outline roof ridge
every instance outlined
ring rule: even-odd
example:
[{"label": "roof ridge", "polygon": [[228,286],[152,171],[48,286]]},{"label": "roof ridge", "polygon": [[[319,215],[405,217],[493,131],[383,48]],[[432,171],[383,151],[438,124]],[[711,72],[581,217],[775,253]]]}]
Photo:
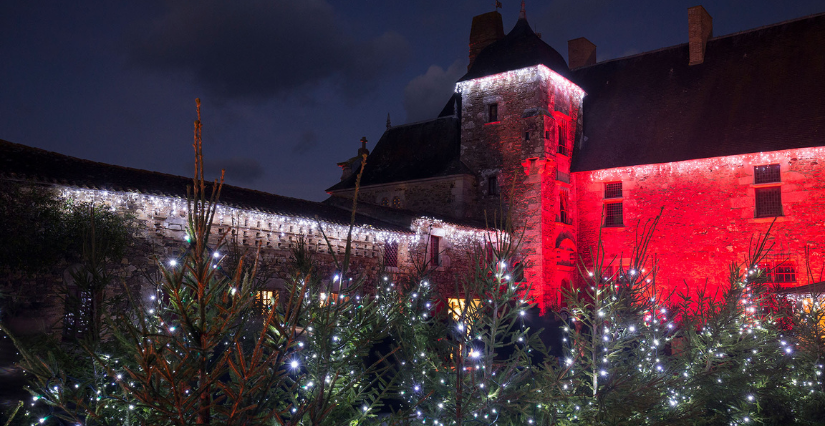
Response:
[{"label": "roof ridge", "polygon": [[[822,12],[813,14],[761,26],[732,33],[709,38],[707,42],[724,39],[770,28],[815,18],[825,17],[825,12]],[[682,47],[690,44],[686,42],[648,51],[637,53],[631,55],[614,58],[602,61],[597,63],[576,68],[570,71],[577,71],[616,61],[631,59],[646,55]]]},{"label": "roof ridge", "polygon": [[[34,147],[1,139],[0,142],[14,146],[22,147],[24,149],[39,151],[46,154],[55,155],[76,161],[94,164],[102,166],[153,174],[162,177],[175,178],[189,180],[193,178],[184,176],[161,172],[125,166],[85,159],[64,154],[54,151],[50,151],[42,148]],[[238,189],[266,195],[280,197],[280,198],[312,203],[321,204],[321,202],[286,196],[268,192],[235,185],[225,184],[222,187],[227,188]],[[208,184],[214,183],[213,180],[209,180]]]},{"label": "roof ridge", "polygon": [[386,130],[391,130],[404,127],[415,125],[422,124],[443,119],[453,119],[457,118],[453,115],[449,115],[447,116],[443,116],[430,119],[421,120],[414,122],[406,123],[392,126]]}]

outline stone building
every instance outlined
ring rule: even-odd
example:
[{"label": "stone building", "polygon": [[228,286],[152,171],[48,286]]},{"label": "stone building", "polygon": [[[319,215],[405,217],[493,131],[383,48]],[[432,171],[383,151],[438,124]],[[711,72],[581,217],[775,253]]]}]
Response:
[{"label": "stone building", "polygon": [[[133,289],[147,293],[156,283],[146,275],[157,274],[157,262],[178,261],[186,251],[187,189],[193,179],[90,161],[0,140],[0,179],[51,188],[68,200],[104,206],[118,212],[132,214],[139,224],[137,243],[139,247],[122,261],[117,275]],[[283,281],[291,270],[290,261],[292,251],[302,239],[314,255],[324,279],[331,282],[338,273],[330,249],[342,260],[352,216],[349,211],[331,205],[224,185],[212,229],[214,244],[222,234],[227,241],[234,242],[242,252],[253,253],[260,247],[261,258],[267,266],[266,281],[258,293],[263,302],[270,301],[283,286]],[[350,277],[365,277],[369,288],[385,275],[400,280],[416,263],[427,262],[432,266],[431,281],[438,285],[451,285],[454,274],[467,267],[467,255],[488,238],[487,232],[466,220],[447,220],[386,208],[381,220],[359,213],[354,216]],[[57,331],[66,326],[60,322],[75,315],[66,309],[55,289],[56,283],[72,284],[69,272],[74,265],[56,265],[52,274],[42,274],[32,277],[0,271],[0,290],[18,305],[16,315],[4,315],[4,322],[20,333]],[[380,208],[372,206],[373,216]]]},{"label": "stone building", "polygon": [[[538,287],[543,308],[559,303],[560,289],[578,283],[577,258],[592,267],[588,252],[601,238],[612,269],[627,265],[640,224],[664,212],[650,246],[659,262],[658,283],[666,289],[691,291],[706,283],[713,288],[726,280],[729,262],[744,260],[752,236],[764,232],[774,223],[770,238],[774,248],[764,264],[770,281],[783,286],[807,285],[822,278],[805,272],[823,269],[825,173],[825,13],[714,38],[711,17],[701,5],[688,9],[688,43],[598,63],[595,45],[584,37],[568,41],[568,61],[530,29],[523,3],[521,14],[513,29],[505,35],[501,15],[495,11],[473,18],[470,36],[470,65],[441,113],[432,120],[388,128],[366,160],[360,198],[375,205],[480,221],[505,204],[524,230],[523,253],[526,268],[525,279]],[[355,176],[347,176],[330,188],[328,204],[343,206],[354,190]]]}]

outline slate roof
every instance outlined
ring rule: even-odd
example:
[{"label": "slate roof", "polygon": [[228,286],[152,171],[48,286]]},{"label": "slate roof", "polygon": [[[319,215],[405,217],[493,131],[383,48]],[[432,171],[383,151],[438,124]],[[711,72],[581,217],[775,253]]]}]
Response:
[{"label": "slate roof", "polygon": [[689,66],[688,44],[684,44],[576,69],[572,79],[586,91],[583,108],[584,137],[576,145],[573,156],[572,171],[586,171],[616,167],[659,163],[825,145],[825,13],[739,33],[710,39],[707,44],[704,64]]},{"label": "slate roof", "polygon": [[[411,180],[460,174],[472,174],[460,160],[460,119],[456,116],[444,116],[432,120],[392,127],[384,133],[369,156],[360,185],[365,186]],[[356,172],[348,178],[327,189],[328,192],[355,188]]]},{"label": "slate roof", "polygon": [[459,81],[469,80],[527,67],[542,64],[566,78],[570,79],[570,72],[567,64],[561,54],[539,38],[530,27],[526,19],[519,19],[515,26],[506,36],[483,49],[478,55],[468,72]]},{"label": "slate roof", "polygon": [[[191,178],[119,166],[86,160],[6,141],[0,139],[0,178],[47,184],[53,184],[114,191],[131,192],[162,196],[186,197],[186,187],[192,185]],[[221,203],[228,206],[275,214],[312,219],[316,217],[327,222],[348,225],[350,221],[350,215],[348,211],[321,203],[277,195],[228,185],[224,185],[221,196]],[[405,228],[362,215],[357,215],[355,224],[371,226],[378,229],[402,232],[410,232],[409,228]]]}]

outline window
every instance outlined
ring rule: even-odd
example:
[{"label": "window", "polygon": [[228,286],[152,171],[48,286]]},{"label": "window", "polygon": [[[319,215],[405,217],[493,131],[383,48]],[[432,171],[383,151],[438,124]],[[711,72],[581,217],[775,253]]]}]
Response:
[{"label": "window", "polygon": [[559,222],[566,224],[572,224],[572,220],[569,216],[568,207],[568,191],[562,190],[559,194]]},{"label": "window", "polygon": [[262,290],[255,293],[255,306],[258,312],[262,315],[266,315],[269,311],[277,302],[279,297],[279,293],[271,290]]},{"label": "window", "polygon": [[781,187],[777,186],[776,187],[762,188],[755,188],[755,217],[757,218],[782,216]]},{"label": "window", "polygon": [[398,242],[396,241],[385,243],[384,248],[384,267],[398,267]]},{"label": "window", "polygon": [[[604,227],[619,227],[623,226],[623,205],[622,201],[611,201],[604,204]],[[604,190],[604,200],[613,200],[622,198],[622,182],[611,182],[605,183]]]},{"label": "window", "polygon": [[758,266],[762,269],[767,282],[780,284],[785,283],[796,283],[795,265],[791,262],[787,260],[783,261],[763,262]]},{"label": "window", "polygon": [[608,183],[605,183],[604,192],[604,199],[618,198],[622,198],[622,182],[612,182]]},{"label": "window", "polygon": [[386,207],[390,206],[389,205],[389,201],[388,198],[384,197],[386,198],[382,198],[381,202],[381,206]]},{"label": "window", "polygon": [[754,166],[754,183],[757,184],[780,182],[780,169],[779,164],[772,164],[768,165]]},{"label": "window", "polygon": [[567,156],[571,155],[571,149],[568,142],[568,124],[567,120],[563,119],[557,119],[557,137],[558,153]]},{"label": "window", "polygon": [[397,209],[401,208],[401,202],[400,197],[396,196],[394,196],[392,202],[392,207]]},{"label": "window", "polygon": [[430,236],[429,259],[432,266],[436,267],[441,265],[440,250],[440,237]]},{"label": "window", "polygon": [[475,311],[480,307],[480,299],[471,299],[468,305],[467,300],[459,298],[448,298],[447,302],[449,310],[449,314],[453,319],[454,321],[458,321],[462,319],[462,317],[472,316]]},{"label": "window", "polygon": [[488,107],[488,122],[495,122],[499,121],[498,118],[498,106],[495,102],[494,104],[489,104]]},{"label": "window", "polygon": [[76,288],[71,290],[66,300],[63,324],[63,340],[82,339],[88,336],[94,316],[94,303],[93,292],[90,290],[81,290]]},{"label": "window", "polygon": [[488,177],[487,184],[488,188],[488,195],[498,195],[499,193],[499,187],[497,178],[496,174],[492,176]]},{"label": "window", "polygon": [[524,140],[526,141],[530,139],[530,132],[528,131],[527,130],[524,134]]},{"label": "window", "polygon": [[605,204],[605,227],[619,227],[623,226],[623,213],[622,202],[618,202],[614,203],[609,203]]},{"label": "window", "polygon": [[[781,196],[781,186],[772,186],[755,188],[755,212],[754,217],[759,218],[783,216]],[[780,168],[779,164],[754,166],[754,184],[758,185],[774,183],[780,183]]]}]

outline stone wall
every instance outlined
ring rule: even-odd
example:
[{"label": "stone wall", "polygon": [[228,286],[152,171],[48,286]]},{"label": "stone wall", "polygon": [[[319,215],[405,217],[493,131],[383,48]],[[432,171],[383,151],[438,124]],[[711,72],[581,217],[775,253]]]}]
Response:
[{"label": "stone wall", "polygon": [[[766,233],[774,221],[773,217],[755,218],[755,190],[762,187],[781,187],[782,216],[777,217],[768,241],[774,245],[770,261],[795,268],[796,282],[783,284],[787,286],[805,285],[811,281],[806,275],[806,250],[810,251],[810,266],[815,273],[812,281],[819,281],[825,250],[823,211],[825,204],[825,169],[822,165],[825,148],[807,148],[790,150],[574,173],[573,177],[577,192],[579,252],[584,254],[597,244],[599,230],[608,258],[615,256],[627,264],[640,224],[652,219],[664,208],[661,219],[649,247],[658,261],[659,271],[656,283],[665,290],[694,291],[708,284],[711,290],[720,288],[726,281],[730,262],[743,262],[755,238]],[[604,203],[604,183],[622,181],[623,227],[602,227],[602,207]],[[781,183],[754,185],[754,166],[779,164]]]},{"label": "stone wall", "polygon": [[[278,289],[291,271],[290,255],[301,238],[314,254],[322,278],[330,281],[337,272],[333,256],[329,252],[330,246],[340,261],[345,250],[348,227],[343,225],[223,206],[219,206],[213,224],[211,242],[214,246],[221,238],[230,243],[222,248],[220,255],[235,253],[255,254],[259,246],[263,269],[264,289]],[[158,263],[181,259],[188,246],[185,230],[187,225],[186,202],[179,198],[63,187],[59,189],[64,197],[81,202],[93,203],[136,218],[140,225],[135,245],[113,270],[117,278],[109,296],[120,293],[124,283],[138,294],[149,294],[160,278]],[[366,277],[368,292],[386,275],[398,280],[404,280],[414,268],[414,262],[425,258],[428,238],[432,235],[442,238],[441,251],[442,264],[433,272],[431,281],[448,289],[456,275],[467,271],[467,255],[484,235],[483,231],[424,218],[416,220],[409,231],[392,231],[356,226],[352,234],[352,255],[350,275]],[[69,270],[78,265],[60,264],[52,272],[31,277],[6,273],[0,277],[0,283],[5,293],[15,298],[15,312],[6,312],[5,319],[14,329],[24,333],[44,332],[60,328],[60,321],[63,316],[63,302],[59,295],[59,287],[72,284]],[[385,244],[392,241],[398,242],[398,267],[383,269]]]},{"label": "stone wall", "polygon": [[[473,176],[463,175],[442,177],[368,186],[362,186],[359,190],[359,202],[382,206],[425,212],[436,215],[461,219],[466,217],[470,214],[477,185]],[[340,191],[334,195],[352,199],[354,191]]]}]

